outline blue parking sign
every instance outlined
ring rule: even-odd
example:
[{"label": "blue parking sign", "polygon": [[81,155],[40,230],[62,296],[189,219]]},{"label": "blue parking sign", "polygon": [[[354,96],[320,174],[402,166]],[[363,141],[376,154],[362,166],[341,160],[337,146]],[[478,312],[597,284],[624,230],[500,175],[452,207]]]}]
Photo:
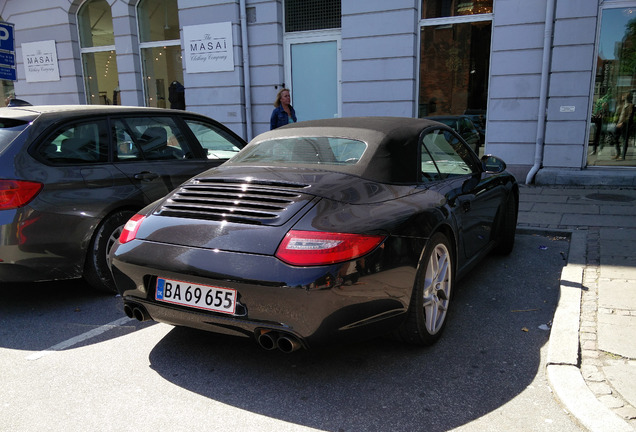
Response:
[{"label": "blue parking sign", "polygon": [[10,51],[14,51],[14,25],[10,23],[0,22],[0,50]]}]

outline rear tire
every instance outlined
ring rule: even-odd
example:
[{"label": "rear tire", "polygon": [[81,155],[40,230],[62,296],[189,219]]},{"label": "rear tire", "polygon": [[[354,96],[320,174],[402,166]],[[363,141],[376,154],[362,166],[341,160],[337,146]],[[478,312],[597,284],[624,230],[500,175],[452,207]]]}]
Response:
[{"label": "rear tire", "polygon": [[105,219],[98,228],[90,244],[87,255],[84,271],[84,278],[92,288],[97,291],[111,293],[116,292],[115,284],[110,270],[108,266],[107,259],[108,254],[118,238],[125,224],[135,213],[131,211],[118,211]]},{"label": "rear tire", "polygon": [[498,237],[494,252],[500,255],[507,255],[511,253],[514,247],[518,212],[517,209],[517,201],[514,194],[511,193],[506,203],[502,213],[497,233]]},{"label": "rear tire", "polygon": [[450,302],[454,287],[454,271],[452,249],[449,241],[443,233],[435,233],[427,243],[419,264],[416,279],[406,320],[399,329],[397,335],[402,340],[412,344],[425,346],[434,344],[440,337],[446,325]]}]

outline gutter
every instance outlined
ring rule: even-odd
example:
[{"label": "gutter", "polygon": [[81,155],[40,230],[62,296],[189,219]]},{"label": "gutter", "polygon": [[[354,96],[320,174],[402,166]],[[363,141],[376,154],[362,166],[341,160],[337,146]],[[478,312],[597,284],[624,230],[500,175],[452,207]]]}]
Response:
[{"label": "gutter", "polygon": [[543,52],[541,81],[539,107],[537,122],[537,128],[534,164],[527,176],[526,180],[526,184],[532,184],[534,177],[542,166],[545,134],[546,118],[547,99],[549,87],[549,79],[552,41],[552,36],[554,25],[554,17],[556,5],[556,0],[547,0],[546,9],[546,19]]},{"label": "gutter", "polygon": [[252,115],[251,84],[249,54],[249,47],[247,29],[246,4],[246,0],[239,0],[240,12],[241,42],[241,48],[243,60],[244,93],[245,101],[246,140],[248,143],[253,138]]}]

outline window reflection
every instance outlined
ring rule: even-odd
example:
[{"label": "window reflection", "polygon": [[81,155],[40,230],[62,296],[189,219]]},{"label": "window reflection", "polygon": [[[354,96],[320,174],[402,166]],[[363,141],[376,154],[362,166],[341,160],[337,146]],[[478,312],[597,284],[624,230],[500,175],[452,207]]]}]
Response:
[{"label": "window reflection", "polygon": [[437,115],[484,114],[487,106],[487,90],[489,67],[489,57],[491,30],[491,21],[431,26],[421,27],[420,81],[419,104],[419,117]]},{"label": "window reflection", "polygon": [[621,8],[619,9],[606,9],[602,11],[601,26],[593,100],[590,125],[590,138],[588,160],[588,165],[634,165],[636,161],[634,146],[635,142],[634,123],[634,103],[636,99],[636,8]]},{"label": "window reflection", "polygon": [[481,14],[492,13],[493,4],[493,0],[422,0],[422,18],[437,18]]},{"label": "window reflection", "polygon": [[80,43],[82,48],[114,45],[114,38],[113,29],[111,8],[106,0],[90,0],[83,5],[78,12]]},{"label": "window reflection", "polygon": [[140,42],[151,42],[180,39],[179,28],[179,21],[177,0],[142,0],[138,6],[138,11],[140,35]]}]

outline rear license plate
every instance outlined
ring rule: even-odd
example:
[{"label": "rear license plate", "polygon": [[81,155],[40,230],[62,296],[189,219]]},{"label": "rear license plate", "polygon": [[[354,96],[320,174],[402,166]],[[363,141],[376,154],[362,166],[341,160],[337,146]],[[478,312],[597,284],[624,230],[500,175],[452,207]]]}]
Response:
[{"label": "rear license plate", "polygon": [[202,309],[212,311],[230,314],[234,314],[236,305],[236,290],[229,289],[206,285],[194,284],[188,282],[158,278],[156,288],[155,299],[159,301]]}]

